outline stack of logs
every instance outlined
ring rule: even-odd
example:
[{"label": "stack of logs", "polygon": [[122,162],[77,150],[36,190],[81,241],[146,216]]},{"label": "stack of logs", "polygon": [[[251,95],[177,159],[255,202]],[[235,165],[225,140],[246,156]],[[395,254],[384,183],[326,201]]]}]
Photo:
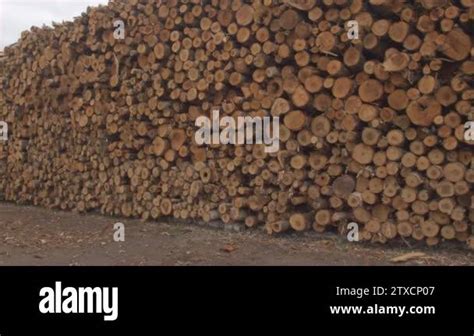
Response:
[{"label": "stack of logs", "polygon": [[[346,235],[351,221],[360,225],[359,239],[383,243],[400,236],[434,245],[446,240],[458,240],[474,247],[474,160],[472,143],[465,141],[465,123],[474,119],[473,100],[474,49],[472,44],[474,5],[472,0],[139,0],[117,0],[97,8],[90,8],[74,21],[24,32],[17,44],[5,49],[3,91],[5,102],[0,114],[9,124],[11,134],[2,158],[6,166],[0,186],[0,192],[7,201],[82,212],[100,210],[103,214],[150,219],[172,217],[187,221],[243,223],[248,227],[263,226],[270,234],[293,230],[337,231]],[[218,106],[222,116],[280,116],[280,151],[266,154],[261,145],[195,145],[196,117],[210,114]],[[125,39],[117,38],[115,20],[124,21]],[[351,39],[348,22],[357,21],[359,38]]]},{"label": "stack of logs", "polygon": [[[7,183],[6,174],[7,170],[6,168],[7,150],[6,141],[2,140],[3,136],[3,133],[0,133],[0,200],[4,200],[4,195],[3,191],[5,190]],[[5,57],[4,56],[4,52],[0,50],[0,122],[5,121],[7,116],[7,110],[5,106],[4,100],[3,79],[3,66]]]}]

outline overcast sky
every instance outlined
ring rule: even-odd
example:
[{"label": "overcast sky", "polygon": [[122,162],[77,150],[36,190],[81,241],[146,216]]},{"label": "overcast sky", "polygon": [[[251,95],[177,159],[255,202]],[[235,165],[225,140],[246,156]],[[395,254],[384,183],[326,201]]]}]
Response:
[{"label": "overcast sky", "polygon": [[53,22],[69,21],[86,10],[88,6],[94,6],[100,4],[107,4],[109,0],[0,0],[0,50],[3,50],[4,47],[16,42],[20,36],[22,31],[29,30],[32,26],[36,26],[40,27],[44,24],[49,25]]}]

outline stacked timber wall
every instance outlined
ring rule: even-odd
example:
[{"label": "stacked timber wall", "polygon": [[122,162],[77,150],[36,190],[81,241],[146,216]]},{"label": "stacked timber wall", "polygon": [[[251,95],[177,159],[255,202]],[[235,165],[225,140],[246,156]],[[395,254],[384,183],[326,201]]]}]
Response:
[{"label": "stacked timber wall", "polygon": [[[152,219],[171,216],[185,220],[240,222],[250,227],[263,226],[270,234],[291,230],[336,230],[345,235],[352,221],[360,227],[360,239],[381,243],[401,236],[434,245],[444,240],[457,240],[474,245],[472,234],[474,215],[474,158],[465,127],[473,119],[473,78],[474,68],[472,40],[474,9],[472,1],[423,0],[417,1],[389,0],[289,0],[285,1],[199,0],[134,0],[110,2],[106,7],[91,8],[73,22],[25,32],[17,44],[5,49],[3,89],[4,101],[0,117],[8,122],[11,136],[0,152],[3,168],[0,193],[8,201],[82,212],[98,210],[105,214]],[[226,145],[198,146],[194,140],[196,118],[209,115],[217,106],[223,116],[281,117],[279,152],[267,154],[261,145]]]}]

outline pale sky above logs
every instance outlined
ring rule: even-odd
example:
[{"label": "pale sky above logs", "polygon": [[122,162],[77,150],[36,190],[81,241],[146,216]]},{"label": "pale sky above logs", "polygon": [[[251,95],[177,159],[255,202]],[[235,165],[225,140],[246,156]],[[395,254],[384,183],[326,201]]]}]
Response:
[{"label": "pale sky above logs", "polygon": [[85,11],[88,6],[94,6],[100,4],[107,4],[109,0],[0,0],[0,50],[7,46],[16,42],[20,37],[22,31],[28,30],[33,26],[51,25],[52,22],[70,21]]}]

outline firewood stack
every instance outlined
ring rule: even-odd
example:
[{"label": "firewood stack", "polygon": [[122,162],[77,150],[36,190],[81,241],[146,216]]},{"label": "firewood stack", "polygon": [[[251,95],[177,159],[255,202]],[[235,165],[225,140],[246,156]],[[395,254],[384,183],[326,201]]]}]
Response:
[{"label": "firewood stack", "polygon": [[[82,212],[100,210],[103,214],[148,219],[171,217],[186,221],[244,223],[248,227],[263,227],[270,233],[313,230],[320,232],[334,230],[346,235],[349,222],[360,225],[359,239],[384,243],[400,236],[434,245],[445,240],[458,240],[474,247],[473,145],[464,139],[464,123],[474,119],[473,98],[474,49],[472,44],[474,12],[473,0],[369,0],[253,0],[132,0],[111,2],[105,7],[91,8],[73,22],[25,31],[17,44],[6,49],[4,92],[6,105],[3,116],[10,124],[7,165],[0,191],[8,201]],[[226,116],[280,116],[280,151],[268,155],[261,145],[225,145],[197,146],[194,139],[196,117],[210,114],[216,107]],[[125,24],[125,40],[114,37],[114,21],[121,19]],[[349,39],[347,22],[354,20],[359,24],[359,39]]]},{"label": "firewood stack", "polygon": [[[2,141],[1,136],[0,137],[0,177],[1,175],[0,182],[0,200],[4,200],[4,192],[6,187],[7,179],[5,178],[7,169],[6,170],[7,164],[7,150],[6,141]],[[4,101],[3,88],[3,62],[5,58],[4,56],[4,52],[0,50],[0,122],[6,120],[7,112]]]}]

